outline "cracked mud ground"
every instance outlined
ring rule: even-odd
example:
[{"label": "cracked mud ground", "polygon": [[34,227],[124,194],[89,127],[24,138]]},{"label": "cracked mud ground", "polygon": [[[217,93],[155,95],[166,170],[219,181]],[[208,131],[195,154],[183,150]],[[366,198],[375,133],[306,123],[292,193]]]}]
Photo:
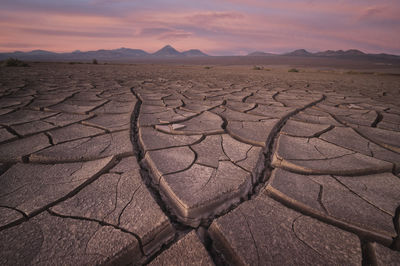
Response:
[{"label": "cracked mud ground", "polygon": [[277,69],[270,71],[253,71],[248,67],[216,67],[208,70],[198,66],[36,64],[29,68],[0,68],[0,265],[112,264],[191,265],[275,265],[400,265],[400,78],[395,76],[375,75],[352,75],[340,73],[321,73],[311,69],[303,73],[290,73]]}]

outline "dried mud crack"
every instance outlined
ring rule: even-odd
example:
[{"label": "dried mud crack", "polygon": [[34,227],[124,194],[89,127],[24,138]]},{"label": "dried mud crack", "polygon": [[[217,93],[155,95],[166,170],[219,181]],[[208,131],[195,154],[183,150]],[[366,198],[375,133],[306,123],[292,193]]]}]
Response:
[{"label": "dried mud crack", "polygon": [[294,74],[276,69],[260,72],[244,67],[214,67],[212,72],[196,66],[122,65],[102,65],[36,64],[30,69],[15,69],[1,68],[0,95],[0,264],[61,264],[68,260],[71,264],[158,265],[196,264],[201,265],[257,265],[261,264],[310,265],[385,265],[399,261],[400,147],[400,106],[394,101],[399,81],[397,76],[363,76],[317,72],[309,70]]},{"label": "dried mud crack", "polygon": [[154,259],[165,250],[169,248],[191,230],[191,227],[185,225],[178,221],[175,215],[171,212],[170,208],[163,200],[158,189],[153,185],[150,176],[149,170],[140,162],[144,159],[143,150],[140,145],[139,140],[139,130],[137,124],[141,106],[142,102],[135,92],[133,87],[130,92],[135,96],[137,100],[135,105],[134,110],[131,116],[131,138],[132,144],[140,166],[140,174],[143,181],[151,193],[151,194],[161,209],[167,216],[172,224],[175,230],[175,236],[173,240],[168,243],[164,244],[162,248],[157,251],[151,256],[146,258],[143,263],[146,264],[150,263]]}]

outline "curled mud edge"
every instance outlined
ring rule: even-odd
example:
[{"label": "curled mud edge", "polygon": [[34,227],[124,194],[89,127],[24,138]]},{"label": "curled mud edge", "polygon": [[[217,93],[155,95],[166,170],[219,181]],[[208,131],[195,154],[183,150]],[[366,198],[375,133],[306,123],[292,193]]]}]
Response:
[{"label": "curled mud edge", "polygon": [[384,245],[389,247],[393,241],[392,237],[382,232],[377,232],[373,230],[367,230],[363,228],[321,213],[315,211],[311,208],[304,204],[300,202],[296,201],[270,186],[267,186],[267,193],[270,197],[286,206],[303,214],[317,219],[325,223],[333,225],[346,231],[354,233],[362,239],[369,241],[377,242]]},{"label": "curled mud edge", "polygon": [[273,169],[271,164],[275,142],[276,138],[288,119],[294,115],[325,100],[325,95],[321,95],[320,99],[312,102],[287,114],[279,120],[271,131],[266,141],[264,148],[260,153],[252,178],[242,186],[238,193],[229,197],[223,197],[215,200],[211,205],[203,206],[198,206],[192,213],[188,213],[183,207],[182,203],[178,202],[171,191],[160,184],[155,184],[153,180],[155,176],[150,167],[145,163],[144,156],[144,151],[139,139],[139,131],[138,120],[142,104],[142,100],[135,90],[132,86],[131,91],[137,101],[131,117],[131,139],[137,159],[141,168],[141,177],[154,198],[164,213],[168,218],[176,231],[174,239],[165,244],[157,251],[146,259],[146,263],[151,261],[165,250],[175,243],[194,228],[195,228],[199,237],[203,243],[210,256],[217,265],[223,264],[225,260],[222,258],[222,254],[215,250],[211,236],[209,234],[208,229],[214,219],[224,215],[233,210],[242,203],[258,195],[262,187],[264,187],[270,176]]},{"label": "curled mud edge", "polygon": [[141,163],[144,157],[143,151],[139,144],[139,129],[137,125],[140,109],[142,102],[140,98],[136,94],[133,87],[131,91],[137,100],[135,105],[134,110],[131,116],[131,140],[134,152],[140,167],[140,173],[142,180],[146,186],[155,201],[160,208],[166,216],[171,224],[174,230],[174,234],[172,238],[166,238],[164,237],[158,238],[163,241],[158,245],[151,248],[150,253],[146,254],[140,262],[142,264],[148,264],[164,251],[170,247],[185,235],[191,230],[191,228],[177,221],[176,217],[171,213],[170,208],[166,205],[161,196],[158,190],[154,185],[150,176],[149,170]]}]

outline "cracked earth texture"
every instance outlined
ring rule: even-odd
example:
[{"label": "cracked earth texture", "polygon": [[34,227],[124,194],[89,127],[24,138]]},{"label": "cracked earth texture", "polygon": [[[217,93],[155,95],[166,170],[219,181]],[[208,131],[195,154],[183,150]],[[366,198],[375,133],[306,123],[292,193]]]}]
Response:
[{"label": "cracked earth texture", "polygon": [[215,67],[208,70],[198,66],[36,64],[28,68],[0,68],[0,265],[110,264],[193,265],[298,265],[400,265],[400,80],[399,76],[371,75],[351,75],[337,72],[321,73],[313,69],[300,73],[288,73],[284,70],[252,71],[250,67]]}]

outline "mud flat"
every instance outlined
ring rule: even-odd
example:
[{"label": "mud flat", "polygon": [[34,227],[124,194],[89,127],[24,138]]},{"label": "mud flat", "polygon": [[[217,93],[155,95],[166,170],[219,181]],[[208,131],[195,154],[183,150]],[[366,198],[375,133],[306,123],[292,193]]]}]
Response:
[{"label": "mud flat", "polygon": [[[40,63],[24,68],[0,67],[0,264],[78,264],[224,265],[326,264],[339,265],[397,265],[400,260],[400,78],[396,69],[368,66],[369,71],[348,69],[345,65],[328,68],[316,66],[273,65],[256,68],[251,65],[111,64],[107,65]],[[288,70],[295,67],[298,72]]]}]

